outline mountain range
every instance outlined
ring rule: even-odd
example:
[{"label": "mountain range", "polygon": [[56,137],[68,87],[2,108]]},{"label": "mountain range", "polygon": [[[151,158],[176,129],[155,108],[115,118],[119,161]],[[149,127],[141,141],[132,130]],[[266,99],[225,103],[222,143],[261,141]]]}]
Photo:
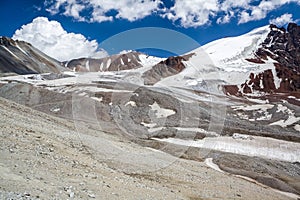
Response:
[{"label": "mountain range", "polygon": [[219,39],[183,55],[166,58],[160,58],[133,51],[129,51],[99,59],[89,58],[81,58],[60,62],[46,55],[28,43],[4,37],[0,37],[0,96],[49,115],[73,121],[79,132],[84,131],[80,124],[85,123],[97,130],[131,141],[145,147],[159,150],[180,158],[208,162],[211,158],[221,171],[249,178],[262,184],[298,198],[300,194],[300,65],[300,26],[291,22],[286,29],[270,25],[258,28],[241,36]]}]

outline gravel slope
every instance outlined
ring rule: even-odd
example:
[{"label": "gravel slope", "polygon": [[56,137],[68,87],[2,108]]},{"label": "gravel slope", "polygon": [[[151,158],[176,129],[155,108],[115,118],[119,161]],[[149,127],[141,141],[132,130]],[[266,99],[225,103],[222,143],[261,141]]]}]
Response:
[{"label": "gravel slope", "polygon": [[11,198],[18,199],[94,199],[219,199],[289,199],[269,189],[232,176],[220,173],[209,168],[204,163],[179,159],[164,153],[145,148],[133,143],[87,127],[82,127],[83,132],[77,132],[72,122],[53,117],[9,101],[0,97],[0,130],[1,134],[0,151],[0,199],[7,199]]}]

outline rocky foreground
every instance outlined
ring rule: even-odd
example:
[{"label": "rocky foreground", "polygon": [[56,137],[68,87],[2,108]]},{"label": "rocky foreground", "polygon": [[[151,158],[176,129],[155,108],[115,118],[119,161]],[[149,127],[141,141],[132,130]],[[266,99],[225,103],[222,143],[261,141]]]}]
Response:
[{"label": "rocky foreground", "polygon": [[281,194],[266,186],[260,185],[226,173],[222,173],[208,167],[205,163],[178,158],[162,152],[140,146],[125,139],[115,136],[106,134],[96,129],[93,124],[78,125],[74,126],[73,122],[47,115],[4,99],[0,97],[0,112],[1,116],[0,127],[1,136],[0,183],[0,199],[7,199],[267,199],[273,200],[282,199],[294,199],[288,196]]}]

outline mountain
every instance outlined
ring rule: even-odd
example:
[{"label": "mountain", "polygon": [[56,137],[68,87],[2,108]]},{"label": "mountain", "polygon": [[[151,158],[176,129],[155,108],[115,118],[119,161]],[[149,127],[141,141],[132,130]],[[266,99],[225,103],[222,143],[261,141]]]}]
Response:
[{"label": "mountain", "polygon": [[[215,60],[217,60],[217,66],[221,66],[226,70],[232,70],[236,71],[229,76],[236,74],[235,76],[240,78],[236,82],[234,79],[226,80],[230,85],[225,85],[224,88],[226,93],[233,95],[252,95],[256,93],[261,95],[263,93],[271,94],[278,93],[283,93],[296,95],[299,99],[300,81],[300,50],[299,46],[300,42],[300,27],[293,23],[289,23],[287,30],[284,28],[279,28],[274,25],[272,25],[255,30],[245,35],[235,38],[229,38],[214,42],[218,45],[210,44],[203,47],[210,55]],[[220,52],[233,52],[228,49],[224,49],[227,45],[231,47],[237,44],[241,44],[237,47],[241,49],[236,52],[223,58]],[[240,70],[244,72],[245,76],[235,72]],[[223,47],[216,46],[221,44]],[[251,44],[246,42],[251,41]],[[216,58],[216,57],[221,58],[221,60]]]},{"label": "mountain", "polygon": [[[270,26],[271,30],[264,41],[261,45],[261,47],[257,49],[254,55],[255,57],[251,59],[247,59],[251,62],[255,62],[263,65],[268,58],[275,60],[274,64],[276,72],[276,74],[271,74],[269,70],[265,70],[265,71],[257,75],[251,74],[249,81],[244,83],[244,87],[242,88],[244,93],[250,93],[254,90],[267,92],[272,93],[300,93],[300,27],[293,23],[290,23],[287,28],[287,30],[283,28],[279,28],[273,25]],[[274,79],[279,79],[279,82],[275,86]],[[258,82],[262,80],[262,85]]]},{"label": "mountain", "polygon": [[15,74],[32,74],[47,73],[51,72],[55,73],[59,73],[63,71],[67,71],[69,69],[64,68],[61,63],[43,53],[34,47],[30,44],[22,41],[16,41],[12,39],[5,37],[0,37],[0,72],[1,76],[5,76]]},{"label": "mountain", "polygon": [[[53,116],[73,121],[78,132],[85,132],[85,125],[96,131],[93,137],[97,137],[97,131],[102,131],[109,135],[117,136],[122,140],[126,140],[171,154],[175,157],[204,162],[207,166],[257,182],[287,193],[287,196],[296,195],[299,199],[300,164],[300,136],[299,64],[299,26],[291,23],[286,30],[273,25],[261,27],[243,35],[235,37],[229,37],[214,41],[184,55],[165,58],[157,58],[133,51],[126,52],[100,59],[82,58],[64,62],[62,69],[66,71],[48,74],[41,73],[38,80],[31,74],[12,76],[0,78],[0,96]],[[17,62],[20,55],[6,53],[5,59],[11,63]],[[18,65],[12,65],[13,69],[24,69]],[[80,139],[88,143],[85,137]],[[28,54],[23,47],[24,55]]]},{"label": "mountain", "polygon": [[150,56],[137,52],[133,51],[129,51],[129,52],[122,53],[114,55],[99,59],[87,58],[74,59],[66,62],[64,64],[65,67],[69,68],[74,71],[79,72],[95,72],[116,71],[129,70],[156,64],[157,62],[161,60],[161,59]]}]

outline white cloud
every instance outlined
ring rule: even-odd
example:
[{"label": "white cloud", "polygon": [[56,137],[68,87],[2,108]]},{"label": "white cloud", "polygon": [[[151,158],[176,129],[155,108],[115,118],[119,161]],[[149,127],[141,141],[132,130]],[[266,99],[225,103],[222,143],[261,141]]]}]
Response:
[{"label": "white cloud", "polygon": [[98,50],[98,43],[94,40],[90,41],[86,39],[83,35],[79,34],[71,33],[67,33],[63,28],[59,22],[55,21],[50,21],[44,17],[39,17],[34,19],[31,23],[22,26],[21,29],[17,30],[13,36],[13,40],[14,39],[22,40],[30,43],[37,48],[48,55],[60,61],[64,61],[76,58],[85,57],[103,57],[108,54],[103,50]]},{"label": "white cloud", "polygon": [[239,8],[248,9],[250,4],[251,0],[227,0],[223,1],[220,5],[220,10],[225,11],[226,11],[226,12],[236,8]]},{"label": "white cloud", "polygon": [[217,24],[224,24],[229,23],[232,18],[234,17],[234,12],[233,11],[229,11],[226,15],[223,16],[218,18],[217,20]]},{"label": "white cloud", "polygon": [[[45,3],[48,7],[46,10],[52,14],[56,14],[60,12],[60,9],[64,10],[63,14],[67,16],[71,16],[78,20],[82,21],[97,22],[112,21],[114,17],[120,19],[126,19],[130,21],[133,21],[141,19],[152,14],[152,13],[160,10],[159,6],[163,4],[161,0],[108,0],[80,0],[82,1],[74,0],[52,0]],[[92,9],[91,16],[85,17],[79,14],[85,9]],[[111,11],[115,11],[118,13],[114,16],[110,16],[107,14]]]},{"label": "white cloud", "polygon": [[[229,23],[233,19],[237,19],[239,24],[240,24],[263,19],[272,11],[288,3],[296,3],[300,6],[300,0],[227,0],[173,0],[174,5],[170,8],[168,8],[164,5],[163,0],[46,0],[45,4],[48,12],[52,14],[61,14],[72,17],[76,20],[80,21],[95,22],[113,21],[115,19],[125,19],[129,21],[134,21],[142,19],[155,13],[159,16],[167,18],[175,23],[187,28],[190,27],[197,27],[209,24],[214,21],[219,24]],[[83,15],[83,13],[91,13],[88,15]]]},{"label": "white cloud", "polygon": [[283,14],[282,16],[276,18],[269,21],[271,23],[269,24],[274,24],[280,27],[285,25],[289,23],[289,22],[293,22],[293,15],[291,14],[285,13],[287,14]]},{"label": "white cloud", "polygon": [[300,5],[300,0],[262,0],[258,5],[254,6],[249,5],[249,8],[241,12],[239,22],[239,24],[246,23],[250,21],[254,21],[262,19],[266,17],[268,13],[288,3],[296,3]]},{"label": "white cloud", "polygon": [[170,7],[169,13],[165,14],[164,16],[173,21],[180,21],[181,25],[184,27],[195,27],[207,24],[210,22],[210,17],[211,17],[215,16],[217,11],[219,10],[218,5],[218,1],[216,0],[209,0],[211,1],[203,0],[176,0],[174,5],[171,9]]}]

